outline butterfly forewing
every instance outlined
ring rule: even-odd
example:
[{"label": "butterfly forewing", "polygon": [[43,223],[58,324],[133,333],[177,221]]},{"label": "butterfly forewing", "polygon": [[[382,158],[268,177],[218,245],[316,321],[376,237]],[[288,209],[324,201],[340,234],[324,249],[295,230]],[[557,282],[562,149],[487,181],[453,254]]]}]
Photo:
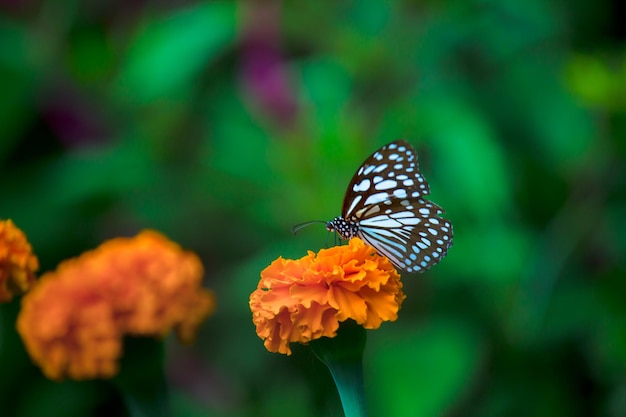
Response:
[{"label": "butterfly forewing", "polygon": [[444,212],[439,206],[423,198],[430,193],[428,184],[419,171],[416,152],[408,142],[396,141],[383,147],[369,157],[356,172],[349,185],[343,202],[342,217],[344,222],[340,225],[336,218],[336,226],[354,225],[357,235],[383,255],[387,256],[397,268],[410,272],[422,272],[438,262],[446,253],[452,242],[452,224],[439,216]]},{"label": "butterfly forewing", "polygon": [[364,209],[393,199],[416,198],[430,194],[429,186],[419,171],[416,152],[407,141],[397,141],[386,145],[368,157],[354,175],[347,189],[343,204],[342,214],[345,219],[356,221],[365,213]]}]

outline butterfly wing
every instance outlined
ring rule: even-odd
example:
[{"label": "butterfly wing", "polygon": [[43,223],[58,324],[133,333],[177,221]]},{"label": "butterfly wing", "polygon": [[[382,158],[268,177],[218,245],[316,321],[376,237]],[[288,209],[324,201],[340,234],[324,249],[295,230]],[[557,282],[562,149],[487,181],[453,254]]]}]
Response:
[{"label": "butterfly wing", "polygon": [[347,220],[357,221],[363,213],[363,208],[394,198],[394,190],[400,186],[404,187],[417,197],[428,195],[430,191],[426,181],[419,171],[416,152],[408,142],[401,140],[386,145],[368,157],[353,176],[347,189],[342,208],[342,216]]},{"label": "butterfly wing", "polygon": [[343,203],[342,216],[346,221],[358,224],[358,236],[384,256],[388,257],[395,266],[407,272],[422,272],[438,262],[447,252],[452,243],[453,232],[451,223],[439,216],[444,212],[438,205],[423,199],[430,191],[427,182],[419,171],[417,154],[410,144],[404,141],[395,141],[383,147],[368,157],[353,177],[350,183]]}]

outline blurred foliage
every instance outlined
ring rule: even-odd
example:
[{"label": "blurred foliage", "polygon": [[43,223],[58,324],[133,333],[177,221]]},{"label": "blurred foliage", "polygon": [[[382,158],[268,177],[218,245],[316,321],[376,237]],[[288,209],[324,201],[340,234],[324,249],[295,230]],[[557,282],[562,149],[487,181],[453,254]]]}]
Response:
[{"label": "blurred foliage", "polygon": [[[0,218],[12,218],[28,235],[45,271],[109,238],[152,227],[200,254],[206,266],[206,285],[218,293],[219,311],[207,321],[194,348],[168,343],[167,368],[175,416],[296,416],[340,415],[338,397],[329,374],[306,347],[297,347],[291,358],[268,353],[255,334],[247,303],[262,268],[280,255],[293,258],[325,245],[326,231],[314,225],[294,238],[288,231],[293,224],[314,219],[327,220],[339,214],[345,187],[361,161],[381,145],[402,137],[416,145],[433,200],[445,208],[455,227],[455,243],[445,261],[421,276],[405,276],[407,298],[399,320],[369,333],[365,367],[372,416],[626,416],[626,175],[626,32],[623,25],[624,5],[617,0],[584,1],[363,1],[133,2],[57,2],[28,0],[0,3]],[[0,415],[16,417],[126,415],[123,402],[105,381],[50,383],[30,362],[14,329],[20,300],[0,306]]]}]

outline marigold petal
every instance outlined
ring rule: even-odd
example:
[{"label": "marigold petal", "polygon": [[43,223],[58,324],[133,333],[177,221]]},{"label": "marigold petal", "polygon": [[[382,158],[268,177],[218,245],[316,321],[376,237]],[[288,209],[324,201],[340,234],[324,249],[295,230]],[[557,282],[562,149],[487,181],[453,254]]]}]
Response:
[{"label": "marigold petal", "polygon": [[312,303],[317,303],[323,305],[328,304],[328,300],[330,289],[325,283],[319,283],[315,282],[308,285],[293,285],[289,290],[291,297],[306,308],[310,307]]},{"label": "marigold petal", "polygon": [[[398,316],[399,306],[403,299],[399,299],[391,293],[387,293],[387,295],[374,297],[374,296],[367,297],[368,301],[367,316],[365,320],[361,324],[368,329],[375,329],[379,327],[383,321],[395,321]],[[364,289],[363,292],[372,291],[371,289]]]},{"label": "marigold petal", "polygon": [[339,322],[336,310],[327,305],[322,305],[314,302],[310,307],[291,314],[291,318],[293,326],[298,332],[292,332],[291,342],[296,342],[305,343],[323,337],[334,337],[339,326]]},{"label": "marigold petal", "polygon": [[266,335],[264,345],[268,351],[281,353],[289,355],[292,353],[289,345],[292,326],[289,312],[285,309],[278,313],[273,319],[266,322],[266,326],[261,326],[261,333]]},{"label": "marigold petal", "polygon": [[368,314],[368,306],[362,292],[356,292],[346,291],[338,286],[336,286],[334,291],[331,292],[331,296],[329,298],[329,302],[337,311],[338,320],[344,321],[350,318],[357,322],[358,324],[362,324],[366,321]]},{"label": "marigold petal", "polygon": [[11,220],[0,221],[0,302],[9,302],[15,295],[24,293],[30,289],[34,284],[36,279],[35,274],[39,267],[38,259],[32,252],[32,248],[25,235],[21,230],[17,228]]},{"label": "marigold petal", "polygon": [[110,371],[116,369],[115,364],[121,352],[120,333],[114,322],[114,315],[106,301],[97,297],[92,297],[85,293],[85,288],[69,288],[65,281],[54,289],[52,296],[63,297],[71,296],[88,301],[80,305],[73,303],[59,303],[56,299],[40,292],[38,286],[29,294],[30,302],[24,305],[17,322],[18,330],[23,335],[27,333],[28,337],[23,337],[26,347],[34,361],[42,366],[43,374],[52,379],[61,379],[66,375],[78,379],[111,376]]},{"label": "marigold petal", "polygon": [[184,316],[181,322],[176,325],[175,329],[179,340],[185,344],[189,344],[194,341],[198,329],[204,320],[214,312],[216,304],[215,300],[216,298],[214,293],[208,290],[202,290],[200,293],[194,294],[190,297],[187,303],[187,307],[189,310]]}]

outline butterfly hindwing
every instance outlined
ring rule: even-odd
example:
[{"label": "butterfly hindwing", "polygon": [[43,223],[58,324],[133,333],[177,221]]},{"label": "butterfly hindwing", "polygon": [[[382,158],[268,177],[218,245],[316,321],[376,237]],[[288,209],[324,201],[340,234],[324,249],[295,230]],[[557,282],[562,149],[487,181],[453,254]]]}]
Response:
[{"label": "butterfly hindwing", "polygon": [[408,200],[395,200],[386,206],[383,212],[370,218],[365,218],[360,221],[357,235],[383,255],[387,256],[395,266],[408,272],[422,272],[438,262],[446,253],[452,242],[452,227],[449,221],[440,217],[441,209],[436,205],[419,198],[414,204],[421,206],[406,205]]}]

